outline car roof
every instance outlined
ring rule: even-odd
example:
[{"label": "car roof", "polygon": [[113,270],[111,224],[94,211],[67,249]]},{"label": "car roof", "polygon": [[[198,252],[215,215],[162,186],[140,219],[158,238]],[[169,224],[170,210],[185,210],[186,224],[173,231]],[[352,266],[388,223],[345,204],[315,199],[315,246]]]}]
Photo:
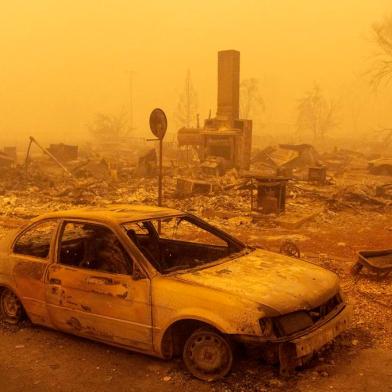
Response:
[{"label": "car roof", "polygon": [[34,219],[35,221],[39,220],[52,218],[77,219],[82,219],[122,223],[134,221],[143,220],[162,218],[183,214],[181,211],[168,208],[143,205],[118,204],[116,205],[110,205],[103,207],[95,207],[95,206],[78,209],[57,211],[42,215]]}]

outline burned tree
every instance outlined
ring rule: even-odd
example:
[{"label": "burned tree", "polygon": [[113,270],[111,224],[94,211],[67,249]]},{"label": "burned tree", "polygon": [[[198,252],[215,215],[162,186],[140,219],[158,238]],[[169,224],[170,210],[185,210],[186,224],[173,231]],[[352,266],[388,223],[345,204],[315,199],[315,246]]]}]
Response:
[{"label": "burned tree", "polygon": [[180,126],[188,128],[192,126],[192,122],[196,119],[198,106],[196,90],[194,88],[192,83],[190,70],[188,70],[186,78],[183,92],[180,94],[179,99],[177,106],[177,110],[175,115],[176,119]]},{"label": "burned tree", "polygon": [[265,109],[264,101],[260,93],[259,87],[259,83],[258,79],[251,78],[242,80],[240,86],[240,114],[241,118],[249,119],[253,117],[261,112]]},{"label": "burned tree", "polygon": [[315,140],[324,138],[328,131],[329,131],[337,126],[336,111],[334,104],[325,98],[319,86],[315,85],[311,91],[307,93],[299,102],[297,109],[298,113],[296,124],[298,133],[311,132]]},{"label": "burned tree", "polygon": [[96,114],[93,121],[88,125],[88,129],[90,133],[97,141],[102,142],[116,141],[117,140],[126,134],[128,130],[128,126],[126,117],[126,113],[123,112],[118,115],[112,115],[100,113]]},{"label": "burned tree", "polygon": [[377,49],[375,56],[375,60],[373,68],[371,71],[371,82],[375,88],[382,82],[388,83],[392,77],[392,15],[388,16],[381,22],[375,23],[372,28],[373,39],[376,45]]}]

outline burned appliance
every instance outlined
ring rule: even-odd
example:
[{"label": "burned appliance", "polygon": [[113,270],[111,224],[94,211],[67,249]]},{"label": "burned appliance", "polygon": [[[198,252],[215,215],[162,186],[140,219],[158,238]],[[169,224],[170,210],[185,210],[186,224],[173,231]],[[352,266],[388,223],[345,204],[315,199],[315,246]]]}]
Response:
[{"label": "burned appliance", "polygon": [[247,175],[251,180],[251,211],[264,214],[280,214],[285,211],[286,199],[286,186],[289,178],[281,177],[277,176],[273,177],[269,177],[256,175]]},{"label": "burned appliance", "polygon": [[51,144],[48,150],[52,155],[62,162],[66,162],[79,159],[78,158],[78,146],[76,145],[68,145],[61,143],[59,144]]},{"label": "burned appliance", "polygon": [[322,185],[326,184],[327,180],[327,168],[324,166],[319,166],[317,167],[309,167],[308,172],[308,180],[309,182],[318,184]]}]

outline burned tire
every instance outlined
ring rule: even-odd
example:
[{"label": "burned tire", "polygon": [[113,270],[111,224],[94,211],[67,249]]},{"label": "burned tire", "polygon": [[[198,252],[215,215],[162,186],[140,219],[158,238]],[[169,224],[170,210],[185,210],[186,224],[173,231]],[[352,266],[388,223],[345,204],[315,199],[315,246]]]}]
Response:
[{"label": "burned tire", "polygon": [[0,318],[4,321],[10,324],[18,324],[22,320],[23,314],[23,307],[21,303],[15,294],[11,290],[4,288],[0,293]]},{"label": "burned tire", "polygon": [[203,327],[194,331],[185,342],[183,353],[183,360],[189,372],[195,377],[204,381],[214,381],[222,378],[230,372],[233,362],[233,350],[231,345],[227,338],[219,333],[210,328]]}]

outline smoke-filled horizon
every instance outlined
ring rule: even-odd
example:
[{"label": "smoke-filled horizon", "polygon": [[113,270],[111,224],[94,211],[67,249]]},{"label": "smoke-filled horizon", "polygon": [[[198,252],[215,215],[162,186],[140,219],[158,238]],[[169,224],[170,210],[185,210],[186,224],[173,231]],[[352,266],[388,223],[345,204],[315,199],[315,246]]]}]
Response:
[{"label": "smoke-filled horizon", "polygon": [[193,86],[197,94],[198,110],[201,120],[216,113],[217,89],[217,52],[228,48],[241,51],[241,79],[257,78],[265,108],[254,128],[254,134],[263,135],[263,129],[285,128],[291,130],[296,120],[298,100],[317,83],[325,97],[335,103],[340,124],[333,133],[343,137],[370,132],[378,128],[392,127],[391,86],[381,85],[376,94],[370,87],[367,72],[372,64],[372,56],[377,49],[371,39],[371,26],[392,12],[390,1],[350,0],[332,0],[328,2],[305,0],[253,0],[231,1],[227,0],[151,1],[46,0],[26,1],[16,0],[12,2],[3,1],[0,7],[0,142],[12,143],[32,135],[46,140],[68,142],[89,137],[87,126],[97,113],[116,115],[122,113],[130,120],[130,93],[132,89],[133,135],[147,135],[149,113],[155,107],[161,107],[168,114],[169,132],[174,133],[179,127],[176,117],[177,104],[189,70]]}]

